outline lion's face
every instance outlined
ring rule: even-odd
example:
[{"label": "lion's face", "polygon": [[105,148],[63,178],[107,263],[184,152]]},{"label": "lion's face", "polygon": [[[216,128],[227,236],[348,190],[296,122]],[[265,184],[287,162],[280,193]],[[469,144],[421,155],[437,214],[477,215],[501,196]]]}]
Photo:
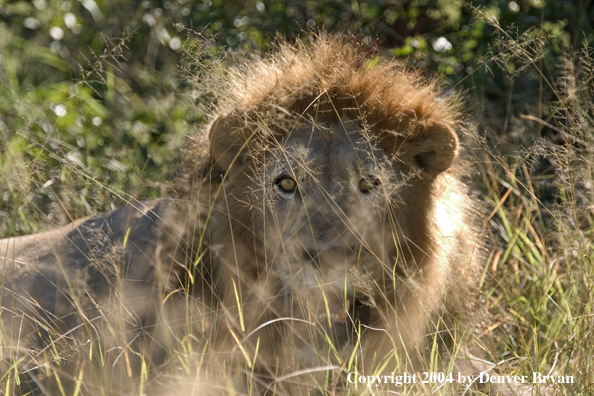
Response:
[{"label": "lion's face", "polygon": [[[223,169],[228,169],[222,186],[224,199],[219,204],[210,234],[215,244],[231,235],[233,249],[220,249],[217,254],[249,292],[251,301],[257,302],[250,314],[255,322],[266,322],[264,311],[272,311],[276,317],[295,319],[290,326],[302,347],[301,360],[308,364],[318,357],[316,343],[326,347],[330,338],[337,347],[346,346],[349,340],[357,342],[360,328],[367,326],[383,329],[393,327],[395,315],[402,333],[412,334],[411,339],[418,338],[422,330],[408,324],[417,316],[423,316],[421,305],[405,306],[415,299],[409,275],[419,278],[430,275],[441,288],[440,278],[422,268],[432,254],[427,229],[431,225],[427,215],[431,211],[432,181],[453,160],[455,139],[450,129],[437,126],[425,127],[417,136],[397,141],[399,134],[366,127],[368,123],[356,118],[339,116],[322,121],[278,123],[266,126],[250,124],[232,117],[215,121],[211,126],[212,156]],[[426,304],[437,304],[431,298]],[[227,304],[237,305],[234,299]]]},{"label": "lion's face", "polygon": [[446,173],[459,151],[452,102],[438,95],[434,84],[424,84],[420,75],[408,72],[394,61],[371,66],[365,53],[339,43],[321,40],[311,52],[287,45],[274,60],[254,63],[246,75],[239,72],[227,105],[221,108],[208,127],[211,172],[204,201],[209,203],[210,226],[205,232],[214,265],[228,269],[222,294],[226,306],[256,330],[277,322],[289,323],[306,363],[332,340],[335,346],[348,345],[347,340],[358,340],[359,330],[367,324],[375,333],[361,344],[369,351],[412,350],[422,345],[434,313],[440,311],[448,286],[453,262],[459,253],[456,236],[463,227],[463,217],[449,204],[459,185]]},{"label": "lion's face", "polygon": [[283,140],[268,145],[267,150],[249,166],[251,184],[244,205],[252,208],[253,233],[265,251],[263,259],[271,276],[270,285],[282,302],[280,308],[282,316],[307,320],[330,332],[339,346],[344,343],[360,323],[369,324],[373,303],[392,275],[391,257],[394,250],[394,241],[389,218],[391,190],[401,176],[397,160],[393,165],[386,152],[369,139],[358,121],[345,122],[337,120],[332,123],[299,125]]}]

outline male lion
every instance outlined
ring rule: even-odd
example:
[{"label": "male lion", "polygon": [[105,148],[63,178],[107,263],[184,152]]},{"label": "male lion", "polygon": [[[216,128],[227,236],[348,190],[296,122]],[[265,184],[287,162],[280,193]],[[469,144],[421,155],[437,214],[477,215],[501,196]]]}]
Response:
[{"label": "male lion", "polygon": [[[357,370],[366,375],[422,370],[435,343],[448,355],[447,340],[464,329],[457,320],[473,306],[482,239],[474,224],[472,201],[460,177],[464,171],[457,133],[460,116],[456,109],[456,97],[443,95],[435,82],[393,60],[381,58],[351,37],[324,34],[291,44],[282,41],[275,52],[228,73],[230,84],[204,134],[198,135],[189,163],[195,165],[180,183],[181,197],[138,203],[78,221],[46,233],[0,241],[3,290],[2,302],[5,336],[28,347],[35,364],[50,365],[36,360],[61,338],[85,352],[85,342],[102,346],[102,351],[122,367],[122,385],[135,369],[142,373],[146,363],[167,365],[167,355],[187,345],[185,336],[208,341],[209,354],[199,356],[225,371],[245,367],[244,375],[230,375],[232,386],[251,391],[282,394],[349,385],[326,375]],[[70,357],[70,364],[53,364],[54,370],[80,373],[81,361]],[[312,374],[300,389],[287,380],[303,373]],[[34,389],[48,387],[32,373]],[[219,381],[221,373],[212,369],[207,381]],[[247,383],[254,379],[260,381],[256,391]]]}]

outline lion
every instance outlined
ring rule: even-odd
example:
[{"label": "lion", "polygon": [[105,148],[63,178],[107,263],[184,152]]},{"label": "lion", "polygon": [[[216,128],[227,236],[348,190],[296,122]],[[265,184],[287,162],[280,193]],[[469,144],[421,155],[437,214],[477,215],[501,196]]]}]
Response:
[{"label": "lion", "polygon": [[[476,208],[461,177],[465,166],[460,153],[458,97],[442,95],[436,81],[406,69],[403,63],[374,56],[343,37],[321,35],[310,43],[280,44],[277,52],[265,59],[257,60],[233,76],[231,89],[208,127],[212,163],[209,194],[224,188],[224,199],[219,201],[211,215],[210,240],[230,249],[213,250],[207,259],[222,264],[235,279],[232,285],[245,283],[243,298],[253,302],[267,301],[265,308],[256,303],[249,322],[257,325],[278,316],[302,320],[292,324],[293,335],[307,334],[314,322],[321,337],[309,336],[295,341],[294,351],[301,365],[309,367],[332,361],[313,345],[333,340],[337,350],[356,339],[362,343],[360,362],[366,367],[385,367],[385,372],[419,368],[427,346],[439,327],[446,329],[472,309],[482,254],[482,236],[476,225]],[[346,348],[347,357],[353,348]]]},{"label": "lion", "polygon": [[[79,220],[50,232],[0,241],[3,289],[1,314],[5,334],[43,352],[57,339],[66,338],[79,345],[85,340],[99,340],[112,355],[113,362],[124,365],[122,385],[134,370],[142,373],[145,355],[154,367],[167,364],[168,345],[188,334],[209,339],[209,348],[220,353],[207,357],[214,367],[241,372],[258,379],[257,393],[290,394],[350,386],[343,375],[346,369],[375,374],[423,371],[436,344],[443,357],[456,355],[452,339],[468,331],[463,318],[476,307],[475,298],[483,254],[483,239],[477,220],[477,204],[463,178],[468,168],[462,156],[460,97],[442,92],[436,79],[408,69],[403,61],[387,59],[349,35],[321,33],[293,43],[281,40],[268,56],[253,59],[226,74],[228,86],[205,128],[195,136],[175,197],[132,203],[119,209]],[[250,378],[231,375],[233,386],[248,394]],[[287,379],[310,374],[311,380],[296,385]],[[32,373],[31,389],[48,387]],[[207,381],[217,382],[216,368]]]}]

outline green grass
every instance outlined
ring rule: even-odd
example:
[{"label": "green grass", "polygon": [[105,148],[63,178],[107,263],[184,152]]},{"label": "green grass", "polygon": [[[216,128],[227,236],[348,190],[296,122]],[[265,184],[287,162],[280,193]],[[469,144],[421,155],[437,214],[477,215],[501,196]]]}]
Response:
[{"label": "green grass", "polygon": [[[483,300],[489,313],[479,338],[492,362],[506,360],[514,372],[524,373],[536,372],[575,376],[575,384],[553,387],[558,394],[592,394],[593,378],[592,365],[593,347],[591,342],[593,322],[592,309],[593,293],[592,198],[593,128],[591,87],[592,69],[589,48],[585,47],[582,52],[562,57],[563,69],[557,81],[547,81],[537,62],[530,65],[539,72],[541,84],[548,84],[553,94],[552,101],[539,96],[534,112],[511,118],[507,136],[486,136],[499,142],[494,148],[483,141],[477,155],[482,182],[481,186],[489,214],[484,220],[490,241],[490,259],[486,264],[482,286]],[[555,136],[542,138],[544,128],[558,132]],[[511,100],[507,106],[513,109],[516,104]],[[545,114],[541,117],[533,115],[539,111]]]}]

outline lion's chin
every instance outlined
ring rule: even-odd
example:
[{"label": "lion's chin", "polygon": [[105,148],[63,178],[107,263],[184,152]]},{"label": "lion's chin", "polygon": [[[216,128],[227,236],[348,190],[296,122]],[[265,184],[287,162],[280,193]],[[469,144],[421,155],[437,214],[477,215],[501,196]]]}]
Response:
[{"label": "lion's chin", "polygon": [[[315,331],[310,331],[303,327],[295,327],[297,343],[295,346],[296,356],[304,367],[313,367],[317,365],[338,364],[352,354],[352,348],[356,347],[370,322],[372,308],[363,300],[353,299],[349,302],[345,302],[341,313],[328,307],[325,313],[321,312],[317,314],[313,322],[307,321],[315,324]],[[335,353],[342,357],[337,361]],[[348,311],[344,308],[349,307]]]},{"label": "lion's chin", "polygon": [[338,307],[330,307],[324,312],[319,312],[316,317],[326,336],[333,341],[334,345],[338,347],[342,347],[355,342],[359,339],[366,327],[370,324],[371,308],[367,303],[362,300],[354,298],[349,298],[346,302]]}]

